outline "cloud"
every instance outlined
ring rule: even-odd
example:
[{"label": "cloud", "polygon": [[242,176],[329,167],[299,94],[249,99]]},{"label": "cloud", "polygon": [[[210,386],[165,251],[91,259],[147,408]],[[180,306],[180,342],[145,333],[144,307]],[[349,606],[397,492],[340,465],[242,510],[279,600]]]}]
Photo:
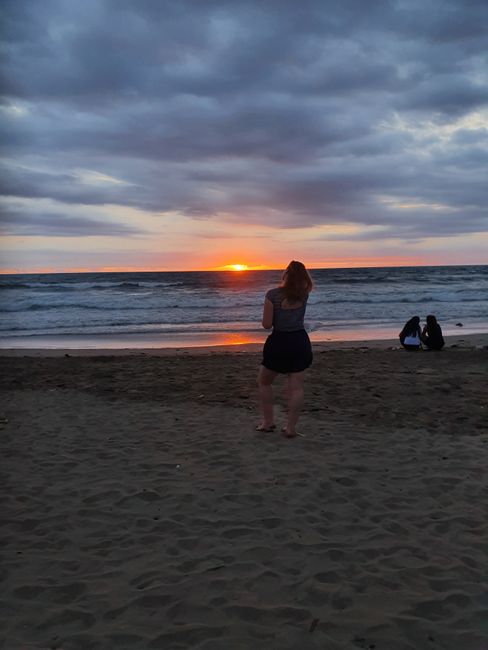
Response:
[{"label": "cloud", "polygon": [[[392,233],[409,241],[414,237],[457,236],[487,230],[488,114],[487,60],[483,55],[487,37],[488,11],[485,1],[374,0],[366,8],[361,0],[346,0],[339,4],[321,0],[283,1],[235,0],[134,1],[47,0],[41,5],[22,0],[4,2],[2,133],[7,156],[0,190],[8,198],[50,199],[65,204],[66,218],[61,224],[49,212],[8,221],[8,233],[55,234],[56,225],[80,235],[103,232],[102,220],[68,216],[78,206],[119,205],[162,215],[168,213],[229,223],[242,222],[272,227],[303,228],[325,224],[357,224],[362,234],[353,237],[381,238]],[[131,222],[106,225],[106,234],[137,234],[138,225]],[[405,210],[403,204],[424,206]]]},{"label": "cloud", "polygon": [[10,209],[3,211],[0,215],[0,231],[4,236],[13,235],[25,237],[35,237],[39,236],[48,237],[124,237],[143,234],[143,230],[124,224],[109,222],[103,219],[75,216],[66,216],[55,213],[40,212],[34,215],[18,210]]}]

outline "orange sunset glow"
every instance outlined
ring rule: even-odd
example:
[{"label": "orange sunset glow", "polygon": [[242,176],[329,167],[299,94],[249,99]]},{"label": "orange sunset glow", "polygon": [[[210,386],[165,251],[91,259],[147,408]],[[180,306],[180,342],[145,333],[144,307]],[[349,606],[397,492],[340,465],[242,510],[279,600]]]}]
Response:
[{"label": "orange sunset glow", "polygon": [[224,265],[223,269],[236,272],[240,272],[244,271],[249,270],[249,267],[245,264],[236,263],[232,264]]}]

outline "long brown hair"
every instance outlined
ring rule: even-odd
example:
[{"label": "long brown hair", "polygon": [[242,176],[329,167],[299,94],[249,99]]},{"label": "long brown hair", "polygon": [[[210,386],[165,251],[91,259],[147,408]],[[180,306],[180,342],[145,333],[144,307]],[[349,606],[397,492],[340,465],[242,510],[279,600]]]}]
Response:
[{"label": "long brown hair", "polygon": [[303,263],[294,260],[290,262],[283,275],[283,280],[281,285],[284,291],[286,300],[291,303],[302,301],[306,298],[312,289],[313,283],[310,276]]}]

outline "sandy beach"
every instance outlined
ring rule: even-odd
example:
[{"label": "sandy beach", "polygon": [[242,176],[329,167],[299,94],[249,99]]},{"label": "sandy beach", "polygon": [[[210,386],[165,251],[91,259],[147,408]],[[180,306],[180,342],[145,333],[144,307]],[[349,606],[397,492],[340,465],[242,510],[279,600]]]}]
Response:
[{"label": "sandy beach", "polygon": [[[257,347],[140,352],[2,351],[1,409],[2,525],[2,646],[7,650],[40,649],[75,650],[138,649],[259,650],[486,650],[488,646],[487,588],[488,572],[488,336],[449,340],[444,352],[406,353],[393,342],[314,345],[315,358],[306,383],[306,403],[298,429],[304,436],[291,440],[253,430],[258,421],[255,379],[260,357]],[[284,422],[283,382],[276,383],[277,424]]]}]

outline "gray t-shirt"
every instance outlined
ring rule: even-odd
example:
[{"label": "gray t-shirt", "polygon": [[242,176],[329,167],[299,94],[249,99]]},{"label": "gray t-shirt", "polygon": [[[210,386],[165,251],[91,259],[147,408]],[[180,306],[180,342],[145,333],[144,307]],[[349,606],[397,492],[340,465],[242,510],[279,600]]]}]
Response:
[{"label": "gray t-shirt", "polygon": [[295,308],[282,308],[281,304],[285,297],[284,290],[279,287],[267,291],[266,298],[272,302],[274,307],[273,314],[273,330],[278,331],[287,332],[296,331],[304,329],[304,319],[308,297],[308,295],[306,295],[300,307]]}]

